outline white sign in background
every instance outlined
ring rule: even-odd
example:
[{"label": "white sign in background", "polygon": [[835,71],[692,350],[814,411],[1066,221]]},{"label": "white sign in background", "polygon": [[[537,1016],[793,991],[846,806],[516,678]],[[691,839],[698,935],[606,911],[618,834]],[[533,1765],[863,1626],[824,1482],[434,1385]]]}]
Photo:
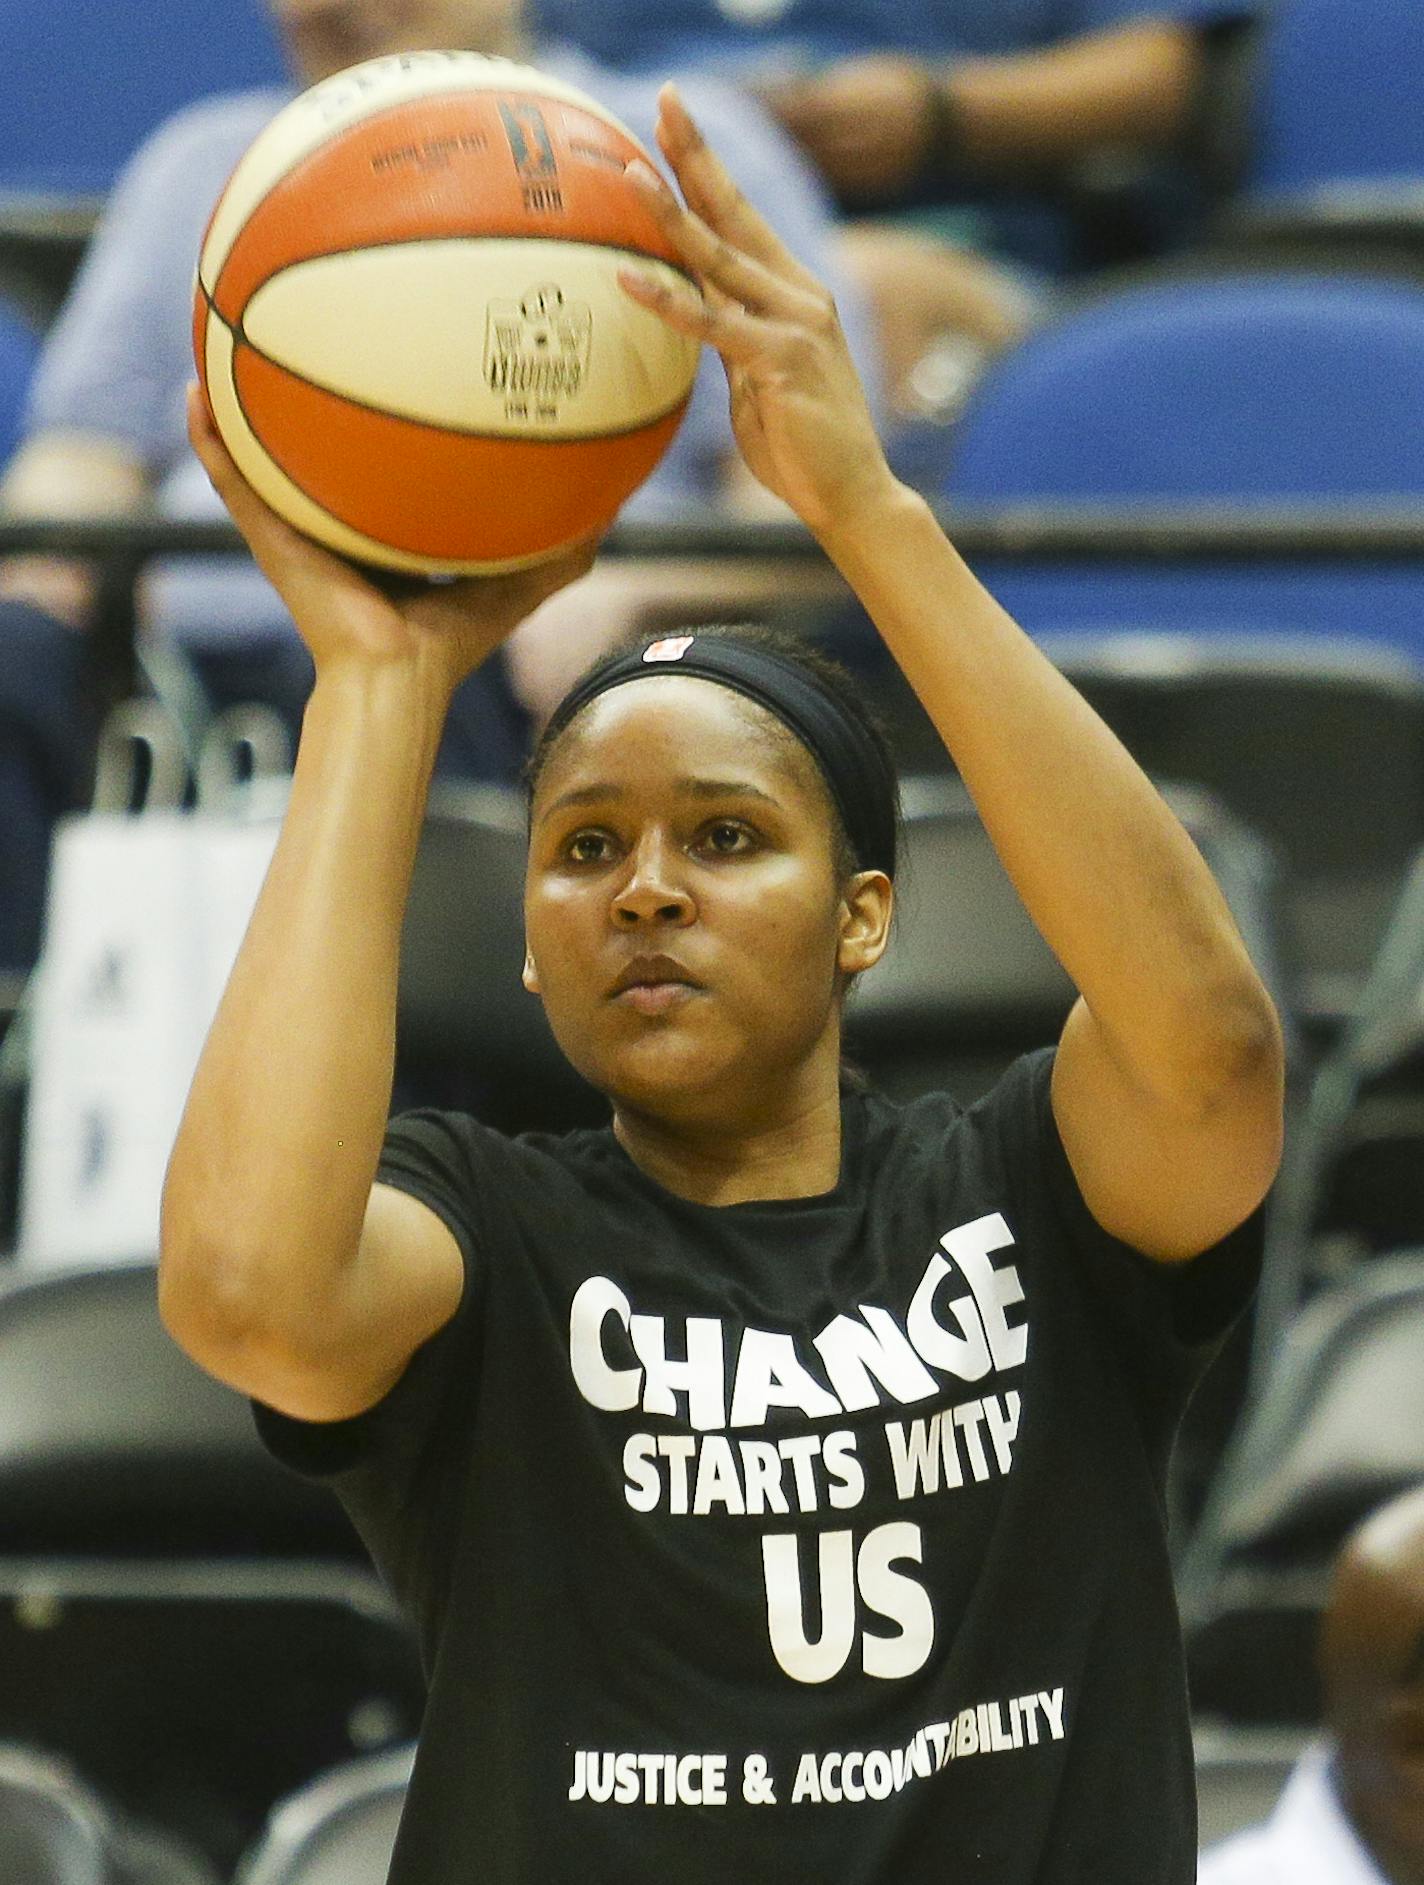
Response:
[{"label": "white sign in background", "polygon": [[201,812],[161,811],[142,815],[90,814],[64,822],[55,840],[44,952],[33,998],[30,1089],[26,1118],[18,1251],[21,1263],[33,1267],[129,1260],[156,1253],[162,1181],[197,1060],[276,843],[277,822],[233,822]]}]

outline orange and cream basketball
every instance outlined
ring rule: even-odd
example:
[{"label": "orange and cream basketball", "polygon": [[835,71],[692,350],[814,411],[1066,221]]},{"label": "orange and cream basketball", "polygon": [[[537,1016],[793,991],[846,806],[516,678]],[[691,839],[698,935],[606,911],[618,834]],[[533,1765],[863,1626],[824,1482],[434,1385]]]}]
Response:
[{"label": "orange and cream basketball", "polygon": [[645,150],[622,124],[588,95],[530,68],[468,52],[438,52],[379,58],[324,80],[283,109],[242,157],[215,210],[201,250],[195,306],[195,349],[201,381],[220,433],[242,471],[273,508],[315,539],[358,560],[433,575],[521,567],[603,527],[656,464],[678,427],[695,375],[697,348],[623,293],[616,272],[627,263],[679,280],[676,256],[623,172]]}]

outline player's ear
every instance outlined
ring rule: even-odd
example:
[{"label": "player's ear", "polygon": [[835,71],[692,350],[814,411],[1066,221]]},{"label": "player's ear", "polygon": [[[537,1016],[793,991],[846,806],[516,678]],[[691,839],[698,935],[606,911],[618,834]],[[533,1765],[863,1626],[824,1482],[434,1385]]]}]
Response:
[{"label": "player's ear", "polygon": [[837,970],[844,975],[860,974],[877,963],[887,946],[894,901],[893,885],[887,875],[879,871],[861,871],[848,880],[842,892],[841,921],[836,963]]},{"label": "player's ear", "polygon": [[531,952],[527,948],[521,977],[524,988],[532,994],[537,995],[541,993],[536,970]]}]

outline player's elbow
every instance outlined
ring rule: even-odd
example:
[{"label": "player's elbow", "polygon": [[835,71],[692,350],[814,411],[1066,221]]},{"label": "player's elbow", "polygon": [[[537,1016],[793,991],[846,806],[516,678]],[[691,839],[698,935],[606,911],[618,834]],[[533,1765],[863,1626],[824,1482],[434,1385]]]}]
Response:
[{"label": "player's elbow", "polygon": [[1253,978],[1218,1002],[1206,1043],[1207,1054],[1197,1098],[1204,1121],[1230,1122],[1232,1139],[1238,1149],[1253,1205],[1263,1197],[1277,1175],[1283,1150],[1286,1061],[1284,1034],[1276,1006],[1265,987]]},{"label": "player's elbow", "polygon": [[1275,1148],[1278,1162],[1284,1103],[1286,1060],[1281,1020],[1270,994],[1248,965],[1233,967],[1226,975],[1182,989],[1154,1056],[1155,1072],[1145,1079],[1164,1118],[1171,1117],[1191,1131],[1216,1132],[1228,1118]]},{"label": "player's elbow", "polygon": [[1248,967],[1198,1002],[1191,1031],[1194,1042],[1194,1101],[1204,1112],[1241,1104],[1243,1096],[1252,1096],[1267,1110],[1280,1111],[1283,1106],[1286,1061],[1284,1037],[1280,1017],[1269,991]]},{"label": "player's elbow", "polygon": [[255,1242],[223,1223],[188,1222],[179,1211],[166,1210],[161,1228],[158,1271],[158,1307],[161,1320],[171,1337],[195,1362],[220,1378],[231,1380],[246,1356],[271,1350],[284,1351],[310,1337],[316,1288],[302,1286],[303,1269],[295,1251]]},{"label": "player's elbow", "polygon": [[255,1278],[259,1266],[219,1238],[214,1239],[193,1228],[164,1224],[161,1232],[158,1271],[158,1310],[167,1333],[198,1364],[222,1376],[225,1359],[249,1346],[258,1330],[271,1319],[271,1304],[259,1309],[261,1294]]},{"label": "player's elbow", "polygon": [[1284,1034],[1277,1006],[1263,983],[1253,974],[1235,994],[1229,1008],[1226,1064],[1233,1079],[1263,1089],[1278,1100],[1283,1098],[1286,1060]]}]

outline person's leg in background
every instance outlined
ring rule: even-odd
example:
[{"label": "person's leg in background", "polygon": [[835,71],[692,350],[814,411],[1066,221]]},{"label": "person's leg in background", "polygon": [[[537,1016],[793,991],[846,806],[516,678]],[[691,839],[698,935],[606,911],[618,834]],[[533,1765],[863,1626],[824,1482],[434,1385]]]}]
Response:
[{"label": "person's leg in background", "polygon": [[30,602],[0,598],[0,980],[12,994],[36,962],[42,937],[52,831],[56,819],[88,802],[101,708],[89,638],[54,619]]},{"label": "person's leg in background", "polygon": [[[468,678],[455,693],[437,763],[436,778],[513,786],[518,781],[530,740],[530,718],[513,693],[503,658],[496,658]],[[217,714],[237,706],[258,703],[275,710],[289,736],[290,753],[294,756],[315,673],[309,652],[294,636],[192,649],[190,657],[211,709]]]}]

